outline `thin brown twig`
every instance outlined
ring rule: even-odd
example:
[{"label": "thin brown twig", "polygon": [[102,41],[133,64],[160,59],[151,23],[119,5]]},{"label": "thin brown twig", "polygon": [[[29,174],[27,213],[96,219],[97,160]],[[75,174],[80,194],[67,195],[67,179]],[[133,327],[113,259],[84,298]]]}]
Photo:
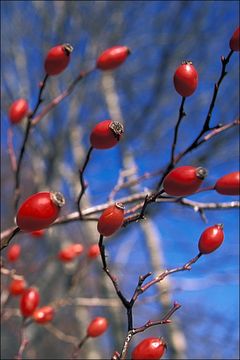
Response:
[{"label": "thin brown twig", "polygon": [[79,214],[79,218],[82,219],[82,213],[81,209],[80,204],[82,197],[83,196],[85,192],[87,187],[85,183],[84,178],[83,176],[86,169],[88,163],[90,159],[91,154],[93,150],[93,147],[91,146],[88,151],[83,165],[82,169],[79,170],[79,174],[81,189],[78,198],[77,203]]},{"label": "thin brown twig", "polygon": [[74,336],[66,334],[62,331],[54,326],[50,323],[46,323],[48,324],[43,325],[45,329],[46,329],[54,335],[55,337],[64,342],[72,344],[75,346],[78,344],[78,338]]},{"label": "thin brown twig", "polygon": [[180,124],[182,120],[186,115],[185,111],[184,110],[184,105],[186,98],[184,97],[182,97],[181,104],[179,110],[179,114],[178,118],[174,131],[174,137],[171,152],[171,156],[170,163],[168,167],[168,171],[172,169],[174,162],[175,150],[177,142],[178,132]]},{"label": "thin brown twig", "polygon": [[15,358],[17,360],[21,360],[22,358],[23,353],[25,349],[29,342],[28,338],[27,338],[25,333],[27,325],[26,320],[26,318],[23,318],[22,321],[20,332],[20,346],[18,352],[18,353]]},{"label": "thin brown twig", "polygon": [[163,279],[171,274],[178,272],[189,270],[191,270],[191,266],[199,260],[199,259],[202,255],[200,252],[199,254],[182,266],[168,270],[166,270],[155,278],[144,285],[140,288],[136,296],[136,298],[141,294],[145,292],[148,288],[157,283],[163,280]]},{"label": "thin brown twig", "polygon": [[[212,97],[206,117],[202,128],[200,132],[190,145],[176,156],[173,157],[174,152],[172,149],[172,156],[170,161],[166,168],[166,169],[157,186],[157,189],[160,189],[164,179],[168,172],[172,168],[187,154],[200,146],[202,142],[200,140],[204,134],[210,130],[212,130],[210,127],[210,122],[217,97],[220,85],[221,85],[223,79],[226,75],[227,74],[226,69],[227,64],[228,64],[233,53],[232,49],[226,58],[223,55],[221,58],[222,67],[220,76],[218,80],[214,85],[214,89]],[[218,124],[217,126],[213,128],[214,130],[220,127],[219,126]],[[174,145],[174,141],[171,149],[175,148]],[[175,129],[175,134],[176,132],[176,128]],[[177,128],[178,122],[176,126]]]},{"label": "thin brown twig", "polygon": [[95,70],[95,66],[94,68],[87,71],[82,71],[72,83],[70,84],[68,88],[52,100],[49,104],[45,106],[41,112],[32,120],[32,125],[34,126],[40,121],[55,107],[65,98],[71,94],[78,82],[85,78],[91,73]]},{"label": "thin brown twig", "polygon": [[120,354],[118,358],[118,359],[123,360],[125,360],[127,355],[128,348],[131,340],[132,340],[133,336],[139,333],[144,331],[150,327],[158,325],[167,324],[171,322],[170,317],[182,306],[176,302],[175,301],[171,309],[165,314],[161,320],[153,321],[150,320],[147,322],[142,326],[137,328],[133,328],[132,330],[128,331],[128,333],[126,337]]},{"label": "thin brown twig", "polygon": [[2,265],[1,264],[0,270],[2,275],[4,275],[10,277],[12,279],[20,280],[25,278],[21,275],[16,274],[16,269],[8,269],[6,268]]},{"label": "thin brown twig", "polygon": [[16,169],[15,176],[15,210],[17,209],[18,203],[20,196],[20,178],[21,166],[25,151],[30,132],[30,131],[32,124],[32,120],[36,113],[40,105],[43,101],[42,96],[43,91],[46,85],[48,78],[48,74],[46,74],[41,84],[36,104],[32,112],[28,115],[27,120],[27,125],[25,131],[23,142],[21,147]]},{"label": "thin brown twig", "polygon": [[71,359],[75,359],[77,357],[80,350],[85,343],[89,337],[87,334],[86,334],[74,349],[72,353]]},{"label": "thin brown twig", "polygon": [[120,290],[118,285],[116,277],[115,277],[111,274],[107,265],[106,257],[105,252],[105,247],[103,241],[104,238],[103,235],[100,235],[98,244],[99,244],[100,253],[102,261],[103,267],[103,269],[107,275],[111,280],[114,286],[116,292],[121,301],[125,307],[128,306],[128,302],[129,303],[125,297]]}]

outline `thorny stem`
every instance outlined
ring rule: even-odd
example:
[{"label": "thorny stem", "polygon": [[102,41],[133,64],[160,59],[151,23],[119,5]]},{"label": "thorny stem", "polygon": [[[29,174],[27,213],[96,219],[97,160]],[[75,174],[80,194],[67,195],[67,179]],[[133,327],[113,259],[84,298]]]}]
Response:
[{"label": "thorny stem", "polygon": [[150,327],[158,325],[167,324],[171,322],[170,318],[181,306],[181,305],[175,302],[174,303],[171,309],[165,314],[161,320],[153,321],[150,320],[140,327],[132,329],[133,330],[128,331],[128,333],[126,337],[122,348],[121,353],[118,359],[123,360],[127,359],[126,358],[128,349],[130,341],[131,341],[133,336],[136,334],[144,331]]},{"label": "thorny stem", "polygon": [[[174,152],[173,148],[175,148],[174,142],[173,141],[172,150],[172,155],[171,160],[159,182],[156,189],[160,189],[164,179],[168,172],[172,168],[188,153],[197,148],[203,142],[199,141],[204,134],[210,130],[211,130],[210,126],[210,122],[217,97],[220,85],[221,85],[223,79],[226,75],[227,74],[226,69],[227,64],[228,64],[233,53],[232,49],[226,58],[222,56],[221,59],[222,67],[220,76],[218,80],[215,84],[211,102],[206,116],[202,129],[199,134],[189,146],[184,150],[174,157]],[[176,128],[179,126],[178,121],[177,124],[175,128],[175,133],[177,132]],[[219,128],[218,124],[215,128]]]},{"label": "thorny stem", "polygon": [[133,324],[133,312],[132,314],[133,307],[139,295],[146,291],[150,287],[156,283],[159,282],[169,275],[176,272],[188,270],[191,270],[191,265],[195,263],[201,256],[202,254],[200,253],[181,267],[176,268],[165,271],[154,279],[143,285],[144,281],[151,275],[151,272],[148,273],[139,277],[138,283],[132,297],[130,301],[127,300],[120,290],[118,285],[117,280],[111,273],[107,265],[106,257],[105,252],[105,248],[103,242],[104,237],[100,234],[99,241],[99,246],[103,267],[103,269],[108,276],[111,280],[114,286],[115,290],[123,305],[127,309],[128,327],[128,334],[124,343],[120,358],[121,359],[125,359],[129,342],[130,342],[132,337],[135,333],[143,331],[147,328],[151,326],[157,325],[169,322],[169,317],[181,306],[175,303],[174,306],[165,316],[161,321],[149,321],[143,326],[139,328],[134,329]]},{"label": "thorny stem", "polygon": [[79,214],[80,219],[82,219],[82,213],[81,209],[80,204],[82,197],[84,194],[87,187],[84,181],[84,176],[83,178],[84,172],[90,159],[91,154],[93,149],[93,147],[91,146],[88,151],[82,169],[79,170],[79,175],[81,187],[81,190],[78,197],[77,203]]},{"label": "thorny stem", "polygon": [[150,281],[139,289],[138,295],[144,293],[148,288],[157,283],[161,281],[167,276],[174,273],[182,271],[191,270],[191,266],[198,261],[198,260],[202,255],[200,252],[199,254],[182,266],[168,270],[165,271],[152,280]]},{"label": "thorny stem", "polygon": [[42,101],[43,101],[42,96],[43,91],[46,85],[46,83],[48,78],[48,74],[46,74],[42,83],[41,84],[36,104],[33,110],[28,116],[27,121],[27,125],[25,131],[25,133],[22,145],[17,163],[17,166],[15,176],[15,210],[17,209],[18,203],[20,196],[20,178],[21,166],[26,147],[30,132],[30,131],[32,124],[32,120],[36,113]]}]

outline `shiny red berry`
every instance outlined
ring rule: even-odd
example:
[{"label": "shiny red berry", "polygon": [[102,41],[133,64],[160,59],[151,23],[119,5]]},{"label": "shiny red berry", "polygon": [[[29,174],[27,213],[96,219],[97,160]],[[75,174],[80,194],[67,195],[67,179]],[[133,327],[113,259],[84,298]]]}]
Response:
[{"label": "shiny red berry", "polygon": [[45,307],[38,308],[34,311],[32,316],[34,321],[40,324],[44,324],[51,321],[53,319],[54,315],[54,309],[50,306],[43,306]]},{"label": "shiny red berry", "polygon": [[181,96],[186,97],[187,97],[193,94],[197,87],[198,83],[198,74],[195,68],[190,61],[188,61],[181,63],[183,64],[179,66],[175,72],[174,77],[174,85],[176,90]]},{"label": "shiny red berry", "polygon": [[70,55],[73,50],[73,47],[69,44],[64,44],[62,45],[58,45],[50,49],[46,57],[44,65],[45,66],[45,70],[48,75],[57,75],[61,73],[67,66],[70,60]]},{"label": "shiny red berry", "polygon": [[233,34],[230,40],[229,45],[231,50],[236,51],[240,51],[240,27],[238,27]]},{"label": "shiny red berry", "polygon": [[57,192],[41,192],[33,195],[26,199],[19,209],[17,213],[16,220],[18,227],[23,231],[30,232],[41,229],[46,228],[54,222],[58,216],[61,208],[65,203],[64,197],[61,193]]},{"label": "shiny red berry", "polygon": [[35,237],[39,238],[37,237],[41,237],[45,234],[45,230],[43,229],[39,229],[41,230],[36,230],[32,232],[31,231],[31,236]]},{"label": "shiny red berry", "polygon": [[184,196],[192,194],[197,191],[205,177],[207,176],[207,170],[201,167],[196,168],[192,166],[183,166],[174,169],[168,173],[163,182],[163,186],[164,190],[168,195],[175,196]]},{"label": "shiny red berry", "polygon": [[108,149],[113,147],[117,144],[121,137],[124,132],[124,128],[122,124],[118,122],[109,120],[105,120],[97,124],[93,129],[90,136],[90,141],[93,148],[98,149]]},{"label": "shiny red berry", "polygon": [[96,67],[101,70],[112,70],[116,68],[122,64],[126,59],[130,53],[131,53],[129,48],[125,46],[115,46],[106,50],[99,56],[97,60]]},{"label": "shiny red berry", "polygon": [[84,250],[84,246],[80,243],[75,243],[71,245],[72,248],[76,256],[81,255]]},{"label": "shiny red berry", "polygon": [[93,259],[99,256],[100,255],[100,251],[99,246],[98,244],[94,244],[90,246],[88,250],[87,256],[92,259]]},{"label": "shiny red berry", "polygon": [[219,179],[218,180],[215,185],[215,190],[219,193],[225,195],[239,195],[240,193],[240,172],[238,171],[227,174]]},{"label": "shiny red berry", "polygon": [[37,307],[39,303],[40,298],[38,290],[35,288],[29,288],[24,291],[20,300],[20,310],[23,316],[26,317],[31,316]]},{"label": "shiny red berry", "polygon": [[222,243],[224,239],[223,225],[222,224],[218,224],[207,228],[201,235],[200,239],[199,240],[198,246],[200,253],[204,254],[208,254],[216,250]]},{"label": "shiny red berry", "polygon": [[98,221],[97,228],[99,233],[104,236],[109,236],[116,232],[122,225],[124,220],[124,207],[121,203],[117,203],[114,205],[110,206],[106,209],[104,211],[100,217]]},{"label": "shiny red berry", "polygon": [[10,246],[7,251],[7,258],[9,262],[14,262],[18,260],[20,256],[21,252],[21,246],[19,244],[15,244],[11,246]]},{"label": "shiny red berry", "polygon": [[69,262],[73,260],[74,260],[76,255],[74,249],[70,246],[68,246],[64,248],[59,251],[58,256],[59,260],[63,262]]},{"label": "shiny red berry", "polygon": [[107,330],[108,326],[108,322],[106,318],[102,317],[97,317],[93,320],[92,320],[87,329],[87,335],[90,337],[97,337],[101,335]]},{"label": "shiny red berry", "polygon": [[24,291],[26,287],[26,283],[24,279],[23,278],[21,279],[13,279],[10,284],[9,287],[9,293],[14,296],[21,295]]},{"label": "shiny red berry", "polygon": [[26,100],[21,98],[13,102],[10,107],[8,113],[9,119],[12,124],[16,124],[20,122],[28,113],[29,108],[28,103]]},{"label": "shiny red berry", "polygon": [[166,345],[165,341],[161,338],[157,338],[151,337],[143,340],[135,347],[132,353],[131,359],[134,360],[139,360],[148,359],[148,360],[152,359],[156,360],[161,359],[166,349]]}]

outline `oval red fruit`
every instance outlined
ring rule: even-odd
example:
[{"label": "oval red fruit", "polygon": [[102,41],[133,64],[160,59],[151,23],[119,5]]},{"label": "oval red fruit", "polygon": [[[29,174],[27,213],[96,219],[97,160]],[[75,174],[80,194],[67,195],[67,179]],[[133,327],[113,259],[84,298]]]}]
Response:
[{"label": "oval red fruit", "polygon": [[181,96],[186,97],[187,97],[193,94],[197,87],[198,83],[198,74],[195,68],[190,61],[188,61],[181,63],[183,64],[179,66],[175,72],[174,77],[174,85],[176,90]]},{"label": "oval red fruit", "polygon": [[59,260],[60,260],[64,262],[72,261],[75,257],[80,255],[84,250],[84,249],[83,245],[79,243],[75,243],[67,246],[59,251],[58,256]]},{"label": "oval red fruit", "polygon": [[21,252],[21,246],[19,244],[15,244],[11,246],[8,249],[7,254],[7,258],[9,262],[14,262],[18,260],[20,256]]},{"label": "oval red fruit", "polygon": [[31,231],[31,236],[36,237],[42,237],[44,235],[45,231],[44,229],[39,229],[41,230],[36,230],[32,232]]},{"label": "oval red fruit", "polygon": [[67,66],[70,60],[70,55],[73,50],[73,47],[69,44],[64,44],[62,45],[58,45],[50,49],[46,57],[44,65],[46,73],[49,75],[57,75],[61,73]]},{"label": "oval red fruit", "polygon": [[29,108],[28,103],[26,100],[21,98],[13,102],[10,107],[8,113],[9,119],[12,124],[16,124],[20,122],[28,113]]},{"label": "oval red fruit", "polygon": [[104,236],[109,236],[116,232],[122,225],[124,220],[124,207],[121,203],[117,203],[114,205],[110,206],[106,209],[104,211],[100,217],[98,221],[97,228],[99,233]]},{"label": "oval red fruit", "polygon": [[98,244],[94,244],[89,247],[87,256],[92,259],[93,259],[100,255],[100,251],[99,246]]},{"label": "oval red fruit", "polygon": [[68,246],[64,248],[59,251],[58,256],[59,260],[64,262],[68,262],[72,261],[75,257],[76,255],[74,249],[70,246]]},{"label": "oval red fruit", "polygon": [[70,246],[70,247],[73,251],[75,255],[75,256],[79,256],[84,250],[84,248],[82,244],[80,243],[75,243],[71,245]]},{"label": "oval red fruit", "polygon": [[161,338],[157,338],[151,337],[143,340],[135,347],[132,353],[132,360],[139,360],[148,359],[148,360],[152,359],[156,360],[161,359],[166,349],[166,345],[165,341]]},{"label": "oval red fruit", "polygon": [[205,177],[207,176],[207,170],[201,167],[196,168],[192,166],[183,166],[174,169],[168,173],[163,182],[163,186],[164,190],[168,195],[175,196],[184,196],[192,194],[197,191]]},{"label": "oval red fruit", "polygon": [[107,330],[108,326],[108,322],[106,318],[102,317],[97,317],[93,320],[92,320],[87,329],[87,335],[90,337],[97,337],[101,335]]},{"label": "oval red fruit", "polygon": [[239,195],[240,193],[240,172],[238,171],[230,173],[226,175],[225,175],[219,179],[218,180],[215,185],[215,190],[219,193],[225,195]]},{"label": "oval red fruit", "polygon": [[39,323],[40,324],[44,324],[51,321],[53,319],[54,315],[54,309],[50,306],[45,306],[40,308],[39,308],[34,311],[32,316],[35,322]]},{"label": "oval red fruit", "polygon": [[113,47],[108,49],[103,52],[98,58],[96,63],[96,67],[101,70],[112,70],[116,68],[122,64],[126,59],[130,53],[130,49],[126,46],[115,46]]},{"label": "oval red fruit", "polygon": [[218,224],[207,228],[201,235],[200,239],[199,240],[198,247],[201,254],[208,254],[216,250],[222,243],[224,239],[223,225],[222,224]]},{"label": "oval red fruit", "polygon": [[18,227],[23,231],[30,232],[41,229],[46,228],[54,222],[58,216],[61,208],[65,203],[64,197],[61,193],[57,192],[52,193],[48,192],[41,192],[33,195],[26,199],[19,209],[17,213],[16,220]]},{"label": "oval red fruit", "polygon": [[90,141],[93,148],[98,149],[107,149],[111,148],[117,144],[121,137],[124,132],[124,128],[122,124],[118,122],[109,120],[105,120],[97,124],[93,129],[90,136]]},{"label": "oval red fruit", "polygon": [[238,27],[233,34],[230,40],[229,45],[231,50],[234,51],[240,51],[240,27]]},{"label": "oval red fruit", "polygon": [[40,298],[38,290],[35,288],[29,288],[24,291],[20,300],[20,310],[23,316],[26,317],[31,316],[37,307],[39,303]]},{"label": "oval red fruit", "polygon": [[9,287],[9,293],[14,296],[21,295],[24,291],[26,287],[26,283],[24,279],[13,279],[10,284]]}]

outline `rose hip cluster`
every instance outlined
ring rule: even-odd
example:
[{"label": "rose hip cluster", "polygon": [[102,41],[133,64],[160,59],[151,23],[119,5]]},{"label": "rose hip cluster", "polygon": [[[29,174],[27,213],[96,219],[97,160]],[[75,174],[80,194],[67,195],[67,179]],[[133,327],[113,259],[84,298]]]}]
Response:
[{"label": "rose hip cluster", "polygon": [[[59,215],[61,208],[66,202],[61,192],[39,192],[26,199],[19,208],[16,215],[16,222],[20,231],[29,233],[34,237],[40,237],[44,235],[45,229],[52,225]],[[178,197],[190,196],[198,192],[207,174],[207,170],[202,167],[188,166],[176,167],[168,173],[163,180],[163,192],[169,196]],[[34,322],[44,324],[52,320],[54,316],[54,308],[48,305],[39,308],[40,297],[38,289],[33,287],[27,288],[27,283],[23,277],[13,278],[9,286],[9,293],[13,296],[20,296],[20,311],[24,319],[31,317]],[[117,121],[105,120],[96,124],[90,135],[91,148],[101,150],[110,149],[118,144],[124,132],[124,126]],[[191,96],[196,90],[198,85],[198,73],[191,61],[184,61],[176,70],[173,77],[174,88],[183,98]],[[121,203],[117,202],[106,208],[98,219],[97,230],[102,237],[112,236],[124,225],[124,214],[125,206]],[[50,49],[45,59],[44,66],[46,76],[56,76],[63,72],[67,67],[70,61],[73,48],[70,44],[61,44]],[[115,46],[102,52],[96,61],[95,69],[106,71],[112,70],[123,64],[131,52],[127,46]],[[166,344],[162,338],[150,338],[143,339],[134,349],[131,356],[132,360],[143,359],[159,359],[165,354]],[[200,236],[198,243],[199,255],[205,255],[211,253],[220,247],[224,239],[223,224],[216,224],[205,229]],[[239,195],[240,173],[236,171],[222,176],[211,188],[221,195]],[[18,124],[30,114],[28,101],[20,97],[11,104],[8,114],[9,120],[12,125]],[[62,248],[57,256],[60,261],[65,262],[71,261],[82,254],[84,250],[83,244],[75,243]],[[85,338],[100,336],[108,329],[108,320],[102,317],[97,317],[92,320],[87,329]],[[15,244],[8,249],[7,258],[8,262],[16,262],[21,256],[21,245]],[[240,51],[240,32],[239,27],[231,37],[229,44],[231,51]],[[93,259],[100,255],[100,250],[98,244],[94,244],[88,248],[87,257]]]},{"label": "rose hip cluster", "polygon": [[54,311],[53,307],[48,305],[49,306],[38,307],[40,300],[40,295],[38,289],[34,288],[35,287],[32,287],[25,289],[22,293],[20,300],[20,310],[23,317],[23,318],[27,318],[31,317],[33,321],[40,324],[44,324],[48,322],[53,321],[52,320],[54,316]]}]

